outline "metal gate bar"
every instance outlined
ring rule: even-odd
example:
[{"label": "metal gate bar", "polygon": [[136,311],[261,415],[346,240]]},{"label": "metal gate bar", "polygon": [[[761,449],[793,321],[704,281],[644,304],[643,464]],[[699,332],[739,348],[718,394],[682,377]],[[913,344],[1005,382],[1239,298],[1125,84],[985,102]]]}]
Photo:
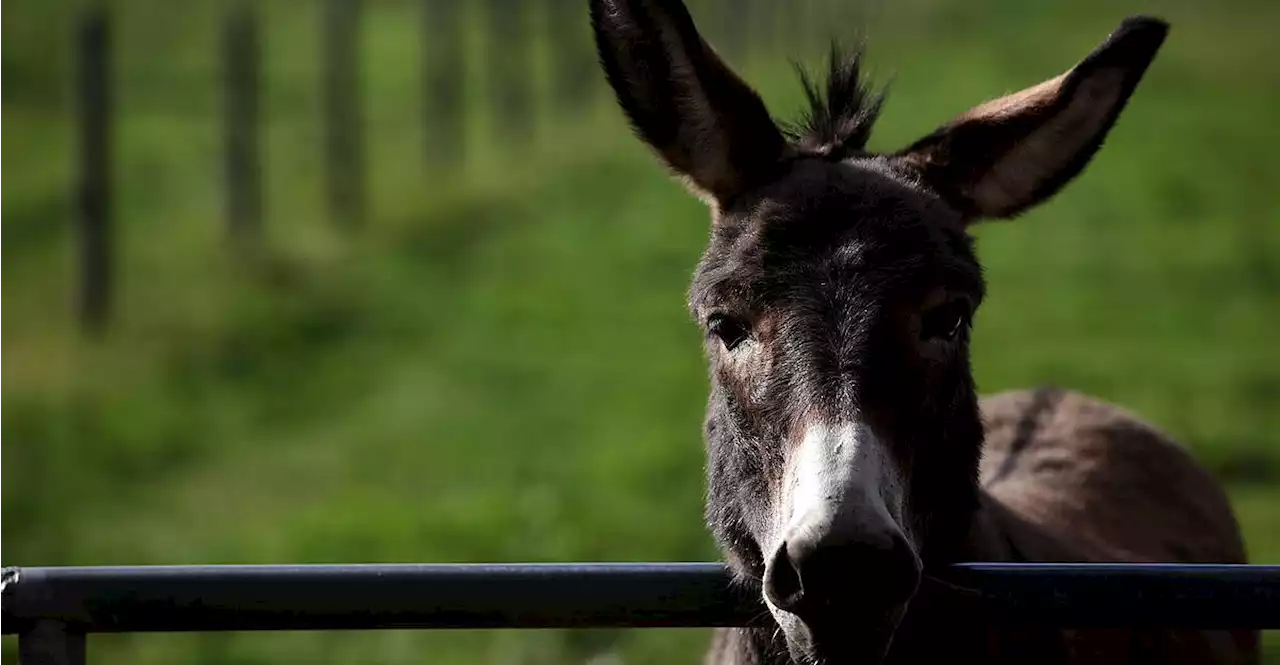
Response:
[{"label": "metal gate bar", "polygon": [[[83,663],[87,633],[197,631],[677,627],[741,626],[765,614],[759,600],[735,589],[721,563],[546,563],[542,564],[414,564],[65,567],[5,568],[0,621],[4,634],[19,634],[22,665]],[[1280,629],[1280,565],[970,563],[951,566],[942,587],[1001,624],[1085,628],[1156,627]]]}]

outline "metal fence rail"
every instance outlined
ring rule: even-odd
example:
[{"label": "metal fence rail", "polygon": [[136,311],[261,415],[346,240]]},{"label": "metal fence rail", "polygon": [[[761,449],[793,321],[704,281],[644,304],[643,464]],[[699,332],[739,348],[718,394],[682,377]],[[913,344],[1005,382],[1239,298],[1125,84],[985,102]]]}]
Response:
[{"label": "metal fence rail", "polygon": [[[5,568],[0,621],[4,634],[18,634],[22,664],[83,662],[85,633],[126,632],[476,628],[698,627],[745,625],[763,612],[758,600],[734,591],[720,563],[431,564],[166,566]],[[955,565],[946,577],[951,589],[998,622],[1081,628],[1174,626],[1182,627],[1280,629],[1280,566],[1243,565],[976,563]]]}]

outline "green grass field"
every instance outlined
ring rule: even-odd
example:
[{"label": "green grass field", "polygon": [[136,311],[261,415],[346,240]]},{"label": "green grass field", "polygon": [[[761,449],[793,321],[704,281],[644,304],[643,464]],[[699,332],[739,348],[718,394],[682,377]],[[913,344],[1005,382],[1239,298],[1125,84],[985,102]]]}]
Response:
[{"label": "green grass field", "polygon": [[[310,1],[262,3],[267,41],[265,160],[267,207],[265,251],[253,261],[231,253],[222,236],[215,20],[220,2],[119,1],[119,318],[101,342],[80,340],[74,324],[70,182],[73,152],[66,5],[20,0],[4,10],[3,251],[3,537],[5,565],[83,564],[710,560],[717,554],[702,525],[702,450],[698,432],[707,382],[697,333],[683,306],[684,289],[707,233],[706,211],[666,176],[628,132],[598,83],[594,102],[571,114],[540,112],[537,136],[517,147],[499,138],[484,102],[491,85],[475,62],[468,63],[468,159],[461,164],[423,165],[415,2],[370,2],[363,34],[372,214],[358,233],[337,230],[324,217],[315,11]],[[1280,439],[1280,164],[1280,50],[1272,36],[1280,11],[1275,3],[968,3],[911,0],[873,10],[871,63],[894,85],[873,148],[897,147],[979,101],[1055,76],[1098,44],[1125,13],[1151,10],[1172,20],[1170,39],[1093,166],[1061,196],[1023,219],[977,230],[991,293],[977,321],[974,366],[983,392],[1051,382],[1122,403],[1183,441],[1230,486],[1254,562],[1280,563]],[[484,631],[106,636],[91,639],[91,659],[113,663],[694,663],[707,639],[703,630],[653,631]],[[798,109],[799,90],[782,55],[762,51],[743,67],[779,116]],[[827,7],[806,15],[809,26],[825,35],[858,12]],[[479,32],[466,34],[469,53],[483,58],[487,45]],[[540,40],[537,81],[553,77]],[[816,40],[794,53],[813,57],[825,48]],[[5,638],[4,661],[16,662],[14,640]]]}]

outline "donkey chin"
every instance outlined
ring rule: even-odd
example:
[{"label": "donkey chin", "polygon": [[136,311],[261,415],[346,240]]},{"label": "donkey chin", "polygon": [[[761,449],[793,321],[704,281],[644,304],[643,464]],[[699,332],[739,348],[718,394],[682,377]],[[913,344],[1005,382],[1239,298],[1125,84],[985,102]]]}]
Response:
[{"label": "donkey chin", "polygon": [[881,663],[888,654],[897,628],[908,605],[904,602],[876,614],[850,611],[844,612],[837,608],[827,608],[828,615],[819,620],[810,619],[808,624],[796,615],[780,610],[772,611],[781,628],[792,660],[796,663],[870,665]]}]

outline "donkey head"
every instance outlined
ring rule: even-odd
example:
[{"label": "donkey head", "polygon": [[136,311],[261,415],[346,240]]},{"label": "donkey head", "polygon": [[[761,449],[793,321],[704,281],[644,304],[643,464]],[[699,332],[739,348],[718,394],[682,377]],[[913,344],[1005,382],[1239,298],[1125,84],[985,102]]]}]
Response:
[{"label": "donkey head", "polygon": [[812,107],[804,123],[785,129],[776,124],[755,92],[730,70],[702,38],[680,0],[591,0],[591,13],[601,63],[633,129],[712,211],[711,237],[689,290],[689,309],[706,334],[711,386],[705,429],[708,452],[708,521],[739,581],[760,591],[796,660],[882,659],[925,569],[963,555],[962,546],[979,495],[977,476],[982,430],[968,356],[970,323],[985,285],[967,228],[977,220],[1013,217],[1058,192],[1093,157],[1164,39],[1168,26],[1154,18],[1130,18],[1095,51],[1064,75],[970,110],[901,151],[874,155],[863,148],[882,101],[859,81],[858,58],[834,55],[826,87],[804,80]]}]

